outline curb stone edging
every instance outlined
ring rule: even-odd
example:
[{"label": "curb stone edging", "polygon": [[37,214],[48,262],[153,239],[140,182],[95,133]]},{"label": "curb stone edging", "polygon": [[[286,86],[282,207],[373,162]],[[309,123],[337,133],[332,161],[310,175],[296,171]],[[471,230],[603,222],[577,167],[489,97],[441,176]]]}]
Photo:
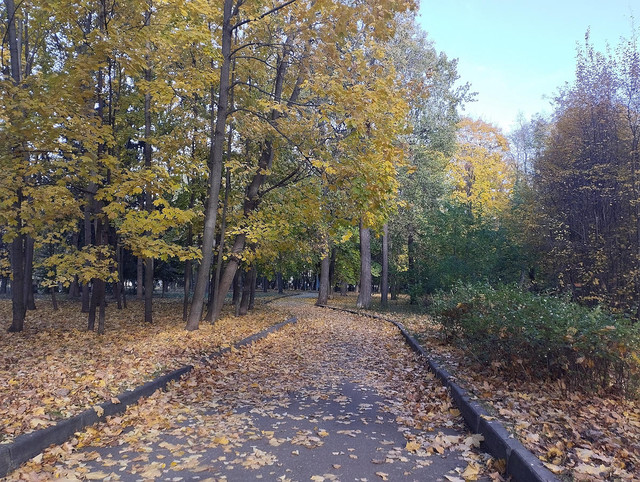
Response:
[{"label": "curb stone edging", "polygon": [[[108,416],[123,413],[127,407],[137,402],[144,397],[148,397],[159,389],[165,389],[172,382],[191,372],[193,365],[186,365],[173,371],[158,377],[132,390],[124,392],[116,397],[120,403],[106,402],[97,405],[102,408],[100,416],[93,407],[77,415],[60,421],[54,425],[40,430],[17,436],[12,443],[0,445],[0,478],[7,475],[51,445],[61,444],[73,437],[75,433],[98,422],[105,421]],[[297,323],[297,317],[291,317],[286,320],[241,340],[230,347],[225,347],[200,359],[205,363],[234,349],[249,345],[288,324]]]},{"label": "curb stone edging", "polygon": [[465,422],[472,432],[480,434],[484,437],[481,447],[496,458],[505,460],[507,474],[512,476],[515,481],[522,482],[558,482],[558,478],[544,466],[542,462],[521,443],[510,434],[499,421],[493,419],[481,405],[470,398],[466,391],[454,381],[454,377],[430,358],[425,350],[414,337],[410,335],[403,325],[398,321],[367,313],[324,305],[320,307],[380,320],[394,324],[399,329],[408,345],[417,353],[423,357],[429,368],[449,391]]}]

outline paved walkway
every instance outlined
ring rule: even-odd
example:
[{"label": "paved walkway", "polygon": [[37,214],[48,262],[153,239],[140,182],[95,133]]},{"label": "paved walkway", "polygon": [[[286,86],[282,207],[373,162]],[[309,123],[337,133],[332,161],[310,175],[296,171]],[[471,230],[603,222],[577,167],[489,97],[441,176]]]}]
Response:
[{"label": "paved walkway", "polygon": [[39,463],[22,470],[22,475],[46,478],[120,480],[223,480],[234,481],[267,480],[294,481],[457,480],[483,473],[489,457],[476,449],[479,439],[465,431],[460,416],[442,387],[407,348],[395,327],[382,322],[320,309],[294,298],[285,298],[276,302],[287,306],[300,320],[248,348],[237,351],[195,369],[191,376],[168,391],[156,394],[126,413],[80,435],[75,449],[69,444],[48,451]]}]

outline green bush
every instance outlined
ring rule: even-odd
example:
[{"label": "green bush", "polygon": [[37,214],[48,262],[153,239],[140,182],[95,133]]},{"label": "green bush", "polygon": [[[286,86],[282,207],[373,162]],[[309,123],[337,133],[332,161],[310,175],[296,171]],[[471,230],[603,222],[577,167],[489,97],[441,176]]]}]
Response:
[{"label": "green bush", "polygon": [[599,391],[616,391],[627,394],[635,393],[640,367],[640,331],[637,326],[622,317],[613,315],[599,308],[589,308],[559,297],[532,294],[521,290],[514,286],[502,286],[495,288],[485,284],[459,284],[450,291],[437,293],[430,298],[430,313],[441,323],[443,337],[464,347],[471,357],[484,364],[492,364],[512,376],[555,380],[562,379],[572,386]]}]

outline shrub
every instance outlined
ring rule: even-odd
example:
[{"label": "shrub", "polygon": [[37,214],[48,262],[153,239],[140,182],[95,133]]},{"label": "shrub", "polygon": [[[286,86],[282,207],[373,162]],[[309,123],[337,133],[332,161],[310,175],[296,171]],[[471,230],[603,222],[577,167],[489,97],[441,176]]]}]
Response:
[{"label": "shrub", "polygon": [[459,284],[450,291],[437,293],[430,298],[430,313],[440,322],[445,340],[461,345],[478,362],[498,366],[512,376],[527,376],[533,378],[563,380],[570,386],[600,391],[614,390],[627,394],[635,393],[640,365],[638,356],[640,344],[640,330],[628,320],[597,308],[587,308],[564,298],[525,292],[514,286],[502,286],[495,288],[485,284]]}]

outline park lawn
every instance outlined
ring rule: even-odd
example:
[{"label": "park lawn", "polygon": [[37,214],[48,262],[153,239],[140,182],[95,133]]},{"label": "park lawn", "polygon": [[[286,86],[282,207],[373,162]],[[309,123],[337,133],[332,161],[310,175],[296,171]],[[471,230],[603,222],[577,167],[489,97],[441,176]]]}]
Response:
[{"label": "park lawn", "polygon": [[[284,320],[288,314],[270,305],[264,305],[265,298],[257,301],[255,311],[244,317],[234,317],[228,308],[214,325],[203,322],[198,331],[185,332],[182,317],[182,301],[178,299],[154,299],[154,324],[144,324],[143,302],[129,301],[127,309],[117,310],[114,303],[107,306],[106,333],[102,335],[86,331],[86,314],[81,313],[79,302],[61,301],[59,311],[54,311],[48,301],[38,301],[38,309],[28,313],[23,333],[7,333],[4,327],[0,332],[0,443],[10,443],[16,436],[53,425],[60,420],[73,416],[97,404],[110,400],[119,394],[196,360]],[[10,300],[0,300],[0,319],[5,326],[10,325],[11,305]]]},{"label": "park lawn", "polygon": [[[462,387],[494,416],[551,470],[562,480],[640,480],[640,407],[637,400],[613,395],[598,396],[592,393],[568,390],[562,381],[547,382],[529,379],[524,375],[517,378],[505,376],[500,366],[482,366],[474,361],[472,355],[443,342],[437,324],[419,307],[411,308],[405,299],[391,302],[388,310],[380,310],[379,295],[368,312],[399,321],[414,335],[437,362],[451,373]],[[328,303],[333,306],[350,309],[355,309],[356,295],[351,293],[346,297],[336,294]]]}]

